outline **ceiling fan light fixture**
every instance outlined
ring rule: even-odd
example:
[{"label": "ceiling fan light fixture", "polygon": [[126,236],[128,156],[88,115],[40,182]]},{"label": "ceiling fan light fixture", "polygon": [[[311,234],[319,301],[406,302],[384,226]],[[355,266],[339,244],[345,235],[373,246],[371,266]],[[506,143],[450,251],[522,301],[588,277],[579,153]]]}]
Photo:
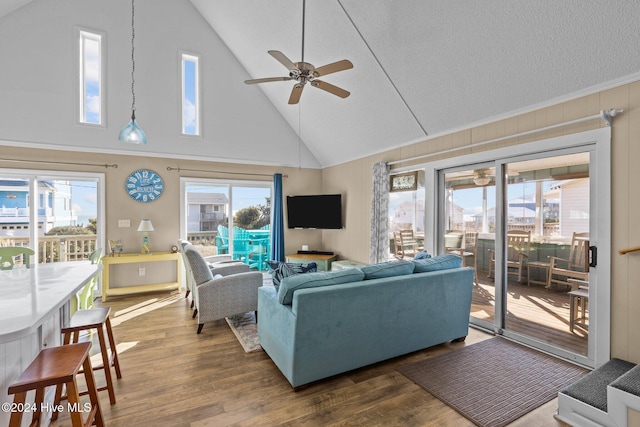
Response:
[{"label": "ceiling fan light fixture", "polygon": [[473,178],[474,183],[479,186],[484,186],[489,184],[491,180],[489,176],[483,175],[479,176],[477,176]]},{"label": "ceiling fan light fixture", "polygon": [[315,80],[316,78],[337,72],[347,70],[353,68],[353,64],[348,60],[344,59],[333,63],[327,64],[317,68],[310,63],[304,61],[305,18],[305,0],[303,0],[302,17],[302,53],[300,62],[294,62],[281,52],[276,50],[269,50],[268,53],[290,71],[288,77],[274,77],[245,80],[245,84],[254,84],[278,81],[294,80],[297,82],[292,89],[289,99],[289,104],[299,104],[302,89],[308,82],[313,87],[317,88],[342,98],[347,98],[351,93],[341,88],[319,80]]}]

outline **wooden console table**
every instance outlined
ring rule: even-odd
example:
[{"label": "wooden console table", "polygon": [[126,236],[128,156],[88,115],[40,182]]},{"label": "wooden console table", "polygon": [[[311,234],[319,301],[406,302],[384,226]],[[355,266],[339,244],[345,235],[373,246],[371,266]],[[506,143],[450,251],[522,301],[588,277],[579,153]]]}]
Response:
[{"label": "wooden console table", "polygon": [[[181,290],[181,286],[180,282],[182,274],[182,262],[180,253],[162,252],[142,255],[137,253],[122,254],[114,257],[108,256],[103,257],[102,260],[104,267],[102,271],[102,301],[106,301],[109,296],[113,296],[164,290]],[[162,261],[176,261],[177,273],[176,281],[165,283],[126,286],[115,288],[110,288],[110,266],[117,264],[144,263],[159,262]]]},{"label": "wooden console table", "polygon": [[303,263],[316,262],[318,271],[330,271],[332,262],[337,260],[337,256],[335,255],[308,254],[293,254],[291,255],[286,255],[286,262],[294,262]]}]

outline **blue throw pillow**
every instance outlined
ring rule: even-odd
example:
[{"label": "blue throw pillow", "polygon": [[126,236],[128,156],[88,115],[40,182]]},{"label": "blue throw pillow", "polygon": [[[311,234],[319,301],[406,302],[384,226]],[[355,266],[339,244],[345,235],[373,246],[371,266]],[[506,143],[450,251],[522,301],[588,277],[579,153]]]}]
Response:
[{"label": "blue throw pillow", "polygon": [[431,258],[431,255],[425,250],[424,250],[420,252],[413,257],[414,260],[424,259]]},{"label": "blue throw pillow", "polygon": [[278,299],[281,304],[286,305],[292,304],[294,292],[298,290],[303,289],[341,284],[345,283],[362,281],[364,277],[364,273],[358,268],[349,268],[345,269],[327,272],[320,272],[309,274],[296,275],[287,277],[282,280],[281,285],[278,291]]},{"label": "blue throw pillow", "polygon": [[414,272],[417,273],[450,269],[455,268],[460,268],[462,265],[462,258],[454,254],[443,254],[431,258],[421,259],[412,261],[415,267]]},{"label": "blue throw pillow", "polygon": [[414,270],[414,265],[411,261],[405,260],[400,260],[396,261],[390,261],[361,267],[360,269],[364,274],[364,278],[365,280],[412,274]]},{"label": "blue throw pillow", "polygon": [[298,274],[316,272],[317,270],[317,265],[315,262],[305,263],[289,263],[273,260],[269,260],[267,263],[269,267],[269,273],[271,274],[274,287],[278,290],[281,282],[284,278]]}]

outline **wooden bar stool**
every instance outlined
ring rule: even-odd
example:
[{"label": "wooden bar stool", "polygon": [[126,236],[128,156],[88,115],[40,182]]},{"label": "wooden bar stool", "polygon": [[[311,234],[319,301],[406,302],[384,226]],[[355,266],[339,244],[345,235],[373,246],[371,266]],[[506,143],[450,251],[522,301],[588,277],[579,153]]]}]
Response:
[{"label": "wooden bar stool", "polygon": [[[73,337],[73,344],[79,341],[80,332],[95,329],[97,330],[98,337],[103,364],[102,365],[93,367],[93,370],[99,370],[103,369],[105,373],[106,386],[97,388],[98,391],[108,390],[110,403],[115,405],[116,401],[113,385],[111,370],[112,365],[115,369],[117,378],[121,378],[121,374],[115,342],[109,317],[110,311],[110,307],[101,307],[87,310],[79,310],[73,315],[68,323],[64,325],[61,331],[63,335],[63,344],[68,345]],[[56,392],[55,404],[59,403],[61,399],[65,399],[62,395],[62,387],[58,386]],[[106,345],[104,330],[106,330],[109,346]],[[109,349],[111,353],[111,359],[109,356]],[[82,395],[87,394],[84,392],[79,394]]]},{"label": "wooden bar stool", "polygon": [[[89,354],[91,343],[82,343],[44,349],[38,355],[30,365],[8,389],[8,395],[14,394],[14,407],[19,408],[28,408],[33,410],[31,426],[40,426],[45,391],[45,387],[54,385],[59,386],[66,385],[68,397],[68,407],[72,422],[72,426],[76,427],[94,424],[98,426],[104,426]],[[85,377],[91,404],[91,409],[88,413],[87,421],[83,422],[84,405],[80,402],[76,378],[81,369]],[[16,411],[11,414],[9,427],[21,427],[23,412]],[[26,395],[29,390],[36,390],[34,406],[25,405]],[[53,414],[57,415],[56,406],[53,406]]]}]

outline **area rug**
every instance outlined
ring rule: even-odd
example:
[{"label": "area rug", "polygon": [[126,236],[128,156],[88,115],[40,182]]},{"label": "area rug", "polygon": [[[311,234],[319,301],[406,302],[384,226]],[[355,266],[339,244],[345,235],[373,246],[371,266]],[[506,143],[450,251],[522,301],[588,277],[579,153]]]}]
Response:
[{"label": "area rug", "polygon": [[247,312],[247,313],[231,316],[225,318],[228,324],[242,346],[244,350],[248,353],[263,350],[258,341],[257,326],[254,312]]},{"label": "area rug", "polygon": [[500,337],[490,339],[398,368],[398,371],[470,420],[475,424],[482,427],[501,427],[506,425],[556,397],[559,391],[584,376],[588,371],[583,368]]}]

